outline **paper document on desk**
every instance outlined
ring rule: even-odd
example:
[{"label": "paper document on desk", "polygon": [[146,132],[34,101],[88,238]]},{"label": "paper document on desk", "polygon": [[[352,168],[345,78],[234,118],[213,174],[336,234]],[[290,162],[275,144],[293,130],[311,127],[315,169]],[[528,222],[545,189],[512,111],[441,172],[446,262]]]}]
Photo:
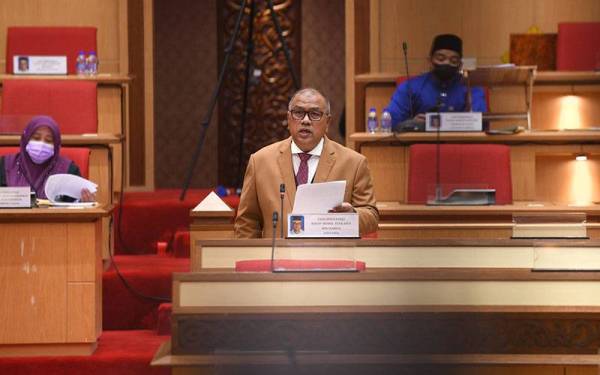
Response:
[{"label": "paper document on desk", "polygon": [[49,201],[53,204],[61,202],[59,197],[69,197],[73,199],[77,202],[81,199],[81,190],[85,188],[89,190],[92,193],[96,193],[98,185],[84,178],[70,174],[56,174],[50,176],[47,180],[44,190]]},{"label": "paper document on desk", "polygon": [[320,183],[306,184],[298,186],[296,194],[292,214],[313,214],[326,213],[333,208],[343,203],[346,181],[337,181]]}]

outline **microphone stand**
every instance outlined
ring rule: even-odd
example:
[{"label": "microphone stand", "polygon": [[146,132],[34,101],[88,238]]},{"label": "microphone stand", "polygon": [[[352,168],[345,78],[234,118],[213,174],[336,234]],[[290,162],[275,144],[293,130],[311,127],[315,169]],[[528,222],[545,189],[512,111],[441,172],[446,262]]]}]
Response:
[{"label": "microphone stand", "polygon": [[276,230],[278,219],[278,212],[274,210],[272,217],[273,228],[272,233],[273,231],[272,238],[272,247],[270,264],[271,272],[274,272],[274,254],[275,246]]},{"label": "microphone stand", "polygon": [[407,84],[407,94],[409,102],[409,119],[412,120],[414,116],[414,111],[412,99],[412,94],[410,86],[410,78],[408,63],[407,51],[408,47],[406,42],[403,42],[402,46],[403,48],[403,52],[405,63],[406,82]]},{"label": "microphone stand", "polygon": [[197,162],[201,153],[208,128],[223,84],[228,65],[229,60],[232,53],[241,28],[241,23],[247,3],[247,0],[241,0],[240,11],[236,19],[233,33],[224,51],[225,52],[223,61],[216,86],[212,92],[208,111],[201,124],[202,128],[202,132],[191,160],[180,196],[180,201],[184,200],[188,189],[190,185]]},{"label": "microphone stand", "polygon": [[445,97],[447,94],[444,92],[440,92],[440,96],[438,97],[437,102],[435,107],[438,120],[438,124],[436,134],[436,172],[435,193],[435,197],[434,204],[439,204],[442,199],[441,176],[441,149],[441,125],[442,127],[441,112],[442,102],[441,97]]},{"label": "microphone stand", "polygon": [[441,200],[442,195],[441,188],[441,181],[440,174],[441,166],[440,168],[441,160],[440,154],[441,132],[441,117],[439,109],[439,104],[438,107],[437,115],[439,119],[439,123],[437,128],[436,137],[436,178],[435,197],[435,201],[439,203]]},{"label": "microphone stand", "polygon": [[285,193],[285,184],[283,183],[281,184],[280,185],[280,193],[281,211],[280,209],[281,215],[280,213],[281,219],[280,234],[280,238],[284,239],[284,229],[283,231],[285,217],[284,216],[284,210],[283,206]]},{"label": "microphone stand", "polygon": [[[242,19],[246,13],[246,8],[249,0],[240,0],[240,10],[237,16],[232,35],[224,50],[224,58],[219,73],[217,83],[213,90],[209,104],[207,113],[201,123],[201,133],[196,145],[182,188],[179,199],[183,201],[190,186],[194,171],[202,151],[207,131],[223,85],[230,58],[234,50],[236,41],[239,37]],[[238,159],[242,159],[244,149],[245,123],[245,118],[247,110],[247,98],[249,90],[249,79],[251,63],[251,56],[255,48],[253,41],[254,28],[253,23],[256,16],[256,2],[252,0],[250,2],[251,7],[248,13],[249,17],[248,40],[246,49],[244,95],[242,109],[241,120],[240,142],[238,146]],[[272,0],[267,0],[267,6],[280,43],[281,43],[281,48],[275,52],[283,51],[290,74],[291,74],[295,90],[300,89],[300,81],[292,62],[290,49],[284,35]],[[240,185],[239,183],[242,163],[238,162],[236,180],[236,185]]]}]

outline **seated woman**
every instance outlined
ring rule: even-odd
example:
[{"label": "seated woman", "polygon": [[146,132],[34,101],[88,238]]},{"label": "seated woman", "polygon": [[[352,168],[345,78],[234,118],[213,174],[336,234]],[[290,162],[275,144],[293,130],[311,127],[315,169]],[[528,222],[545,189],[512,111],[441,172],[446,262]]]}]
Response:
[{"label": "seated woman", "polygon": [[[59,127],[55,121],[49,116],[35,116],[27,125],[21,137],[19,153],[0,157],[0,186],[30,186],[35,193],[37,198],[46,199],[44,188],[47,179],[50,175],[67,173],[80,176],[79,167],[72,161],[60,155],[61,139]],[[81,201],[88,202],[93,202],[96,198],[88,189],[81,189]]]}]

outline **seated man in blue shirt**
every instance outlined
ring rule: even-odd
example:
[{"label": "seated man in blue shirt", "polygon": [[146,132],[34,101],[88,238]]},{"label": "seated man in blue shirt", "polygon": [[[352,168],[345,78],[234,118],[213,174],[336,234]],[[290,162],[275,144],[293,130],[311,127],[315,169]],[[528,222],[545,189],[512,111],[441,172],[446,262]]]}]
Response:
[{"label": "seated man in blue shirt", "polygon": [[407,120],[413,120],[411,124],[425,122],[425,112],[459,112],[463,111],[486,112],[486,101],[483,89],[478,87],[471,88],[472,108],[468,109],[467,89],[459,72],[462,64],[462,41],[458,36],[451,34],[443,34],[435,37],[432,43],[429,60],[431,67],[430,71],[410,79],[400,84],[394,93],[389,104],[386,109],[392,116],[393,127],[395,131],[402,130],[401,123]]}]

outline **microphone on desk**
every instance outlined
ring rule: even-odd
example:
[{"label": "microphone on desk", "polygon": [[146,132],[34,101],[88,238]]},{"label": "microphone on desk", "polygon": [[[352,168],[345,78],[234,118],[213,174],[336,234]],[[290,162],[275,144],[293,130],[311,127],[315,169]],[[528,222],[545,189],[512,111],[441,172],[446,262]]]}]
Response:
[{"label": "microphone on desk", "polygon": [[278,219],[278,213],[277,211],[273,211],[272,218],[273,228],[272,232],[273,232],[272,236],[271,263],[270,261],[271,265],[270,268],[272,273],[274,269],[274,254],[275,246],[276,230]]},{"label": "microphone on desk", "polygon": [[284,224],[284,211],[283,206],[284,202],[285,190],[285,184],[281,183],[279,188],[280,192],[280,200],[281,204],[280,215],[281,219],[280,232],[280,238],[284,238],[284,228],[283,230]]}]

